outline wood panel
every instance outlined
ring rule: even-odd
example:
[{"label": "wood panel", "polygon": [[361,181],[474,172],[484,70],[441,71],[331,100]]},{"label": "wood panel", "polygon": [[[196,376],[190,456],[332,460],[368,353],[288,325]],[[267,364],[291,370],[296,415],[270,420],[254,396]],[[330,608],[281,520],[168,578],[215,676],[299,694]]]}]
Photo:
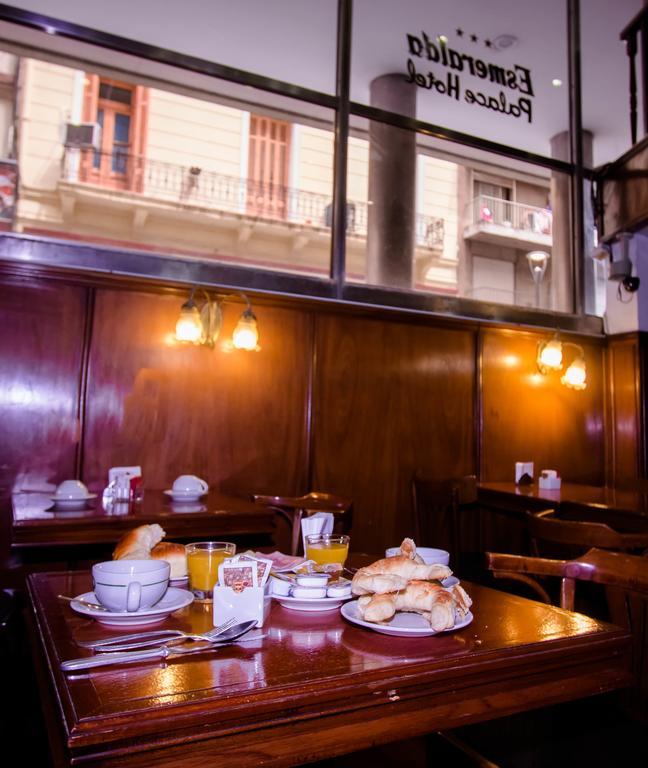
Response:
[{"label": "wood panel", "polygon": [[94,488],[105,483],[109,466],[141,464],[146,488],[166,489],[178,474],[191,473],[205,478],[214,489],[232,493],[294,494],[305,489],[307,465],[307,412],[312,336],[310,315],[297,310],[255,307],[259,323],[261,351],[223,351],[220,341],[228,339],[245,305],[235,302],[225,306],[223,331],[215,349],[177,344],[172,338],[181,302],[177,297],[106,289],[98,291],[89,366],[85,466],[84,476]]},{"label": "wood panel", "polygon": [[[516,461],[534,461],[536,474],[544,468],[556,469],[566,481],[600,485],[605,478],[604,405],[605,373],[603,347],[597,340],[575,339],[584,349],[587,368],[587,387],[583,392],[569,389],[560,383],[560,373],[539,374],[536,364],[537,345],[540,340],[550,338],[549,334],[492,329],[482,333],[482,421],[481,480],[486,481],[514,480],[514,465]],[[566,347],[563,360],[568,364],[573,357],[573,350]]]},{"label": "wood panel", "polygon": [[417,468],[432,478],[460,476],[474,471],[473,442],[474,427],[473,390],[475,380],[474,359],[474,337],[471,332],[403,322],[320,315],[316,326],[317,364],[314,391],[314,485],[321,490],[334,491],[355,499],[352,549],[376,553],[412,534],[413,526],[410,481]]},{"label": "wood panel", "polygon": [[611,465],[609,475],[611,484],[625,486],[633,483],[640,475],[640,447],[643,443],[641,432],[641,409],[639,395],[641,382],[639,340],[635,333],[629,336],[611,337],[608,341],[609,416],[609,435]]},{"label": "wood panel", "polygon": [[0,284],[0,299],[2,332],[0,336],[0,359],[3,365],[0,380],[0,421],[2,425],[2,438],[0,442],[0,484],[5,491],[32,490],[48,490],[64,479],[75,477],[75,455],[79,438],[78,403],[84,329],[86,289],[52,284],[45,281],[33,281],[28,284]]}]

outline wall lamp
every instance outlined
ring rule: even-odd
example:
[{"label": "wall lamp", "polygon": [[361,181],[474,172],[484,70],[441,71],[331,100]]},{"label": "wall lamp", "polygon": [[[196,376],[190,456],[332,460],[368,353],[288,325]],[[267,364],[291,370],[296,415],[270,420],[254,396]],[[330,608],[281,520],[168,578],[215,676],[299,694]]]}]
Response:
[{"label": "wall lamp", "polygon": [[539,342],[537,353],[537,363],[538,369],[544,376],[553,371],[560,371],[563,367],[563,350],[567,347],[576,349],[576,355],[559,381],[568,388],[579,390],[585,389],[587,385],[587,375],[584,351],[581,346],[570,342],[562,342],[557,332],[551,339]]},{"label": "wall lamp", "polygon": [[[175,337],[176,341],[213,348],[219,336],[222,324],[222,301],[228,296],[218,296],[213,300],[204,289],[194,285],[187,301],[182,305],[176,325]],[[245,301],[247,306],[238,321],[228,346],[232,348],[251,351],[258,350],[258,328],[257,319],[252,310],[251,303],[245,294],[239,294]],[[203,295],[196,301],[196,293]]]}]

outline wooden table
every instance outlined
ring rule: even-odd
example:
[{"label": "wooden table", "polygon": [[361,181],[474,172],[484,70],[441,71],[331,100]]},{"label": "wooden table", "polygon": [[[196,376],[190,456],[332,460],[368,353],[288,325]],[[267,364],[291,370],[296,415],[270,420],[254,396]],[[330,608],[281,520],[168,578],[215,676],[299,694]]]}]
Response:
[{"label": "wooden table", "polygon": [[107,511],[102,508],[100,498],[86,510],[69,512],[49,507],[52,503],[47,495],[38,493],[15,494],[12,498],[12,546],[17,548],[62,546],[84,544],[114,544],[125,532],[145,523],[159,523],[165,531],[167,540],[181,539],[217,538],[236,535],[269,536],[274,532],[274,512],[246,499],[224,495],[212,492],[195,505],[173,505],[162,492],[146,490],[142,504],[123,504]]},{"label": "wooden table", "polygon": [[552,490],[540,489],[536,483],[529,486],[519,486],[511,482],[485,482],[478,484],[478,501],[482,505],[497,509],[505,513],[523,514],[527,510],[536,511],[552,508],[559,514],[567,517],[587,519],[596,522],[606,522],[622,532],[648,532],[648,494],[637,491],[622,490],[601,486],[593,486],[562,482],[560,489]]},{"label": "wooden table", "polygon": [[[474,621],[464,629],[427,638],[393,638],[346,623],[337,610],[324,613],[299,613],[274,605],[261,639],[163,663],[148,662],[93,670],[72,676],[60,673],[60,662],[86,653],[76,643],[114,633],[75,613],[55,598],[57,593],[76,595],[90,588],[89,573],[32,574],[27,581],[32,620],[29,629],[44,707],[50,713],[49,728],[56,765],[81,764],[89,766],[177,767],[222,766],[241,768],[260,765],[291,766],[433,731],[493,718],[624,687],[630,683],[630,638],[624,630],[566,611],[479,586],[466,585],[474,600]],[[210,610],[196,603],[167,619],[161,626],[203,630],[211,626]]]}]

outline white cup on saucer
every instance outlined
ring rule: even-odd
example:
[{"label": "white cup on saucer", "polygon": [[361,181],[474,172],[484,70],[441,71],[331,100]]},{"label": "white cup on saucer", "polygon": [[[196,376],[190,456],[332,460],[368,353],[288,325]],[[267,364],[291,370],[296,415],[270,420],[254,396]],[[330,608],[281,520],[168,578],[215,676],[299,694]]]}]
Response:
[{"label": "white cup on saucer", "polygon": [[[418,547],[417,545],[416,550],[417,554],[422,558],[425,564],[436,564],[447,565],[449,564],[450,556],[449,552],[441,549],[426,547]],[[388,548],[385,552],[385,557],[392,557],[400,554],[400,547]]]},{"label": "white cup on saucer", "polygon": [[181,475],[175,480],[169,493],[175,501],[194,501],[209,491],[209,487],[206,481],[194,475]]},{"label": "white cup on saucer", "polygon": [[112,611],[123,612],[133,612],[152,607],[163,597],[168,588],[170,572],[170,563],[162,560],[129,560],[126,559],[97,563],[92,568],[94,594],[99,603]]},{"label": "white cup on saucer", "polygon": [[84,508],[89,500],[96,498],[96,494],[91,494],[85,484],[78,480],[74,479],[69,479],[60,483],[57,487],[54,495],[50,497],[55,503],[58,508],[71,510]]}]

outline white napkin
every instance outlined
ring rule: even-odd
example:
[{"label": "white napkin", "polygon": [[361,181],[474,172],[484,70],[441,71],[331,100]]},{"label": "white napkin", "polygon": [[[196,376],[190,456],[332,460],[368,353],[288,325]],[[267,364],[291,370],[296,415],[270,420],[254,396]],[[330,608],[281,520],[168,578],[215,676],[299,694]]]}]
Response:
[{"label": "white napkin", "polygon": [[333,529],[334,518],[333,513],[327,512],[317,512],[309,516],[303,518],[301,522],[302,530],[303,548],[304,554],[306,551],[306,536],[310,534],[321,534],[332,533]]}]

